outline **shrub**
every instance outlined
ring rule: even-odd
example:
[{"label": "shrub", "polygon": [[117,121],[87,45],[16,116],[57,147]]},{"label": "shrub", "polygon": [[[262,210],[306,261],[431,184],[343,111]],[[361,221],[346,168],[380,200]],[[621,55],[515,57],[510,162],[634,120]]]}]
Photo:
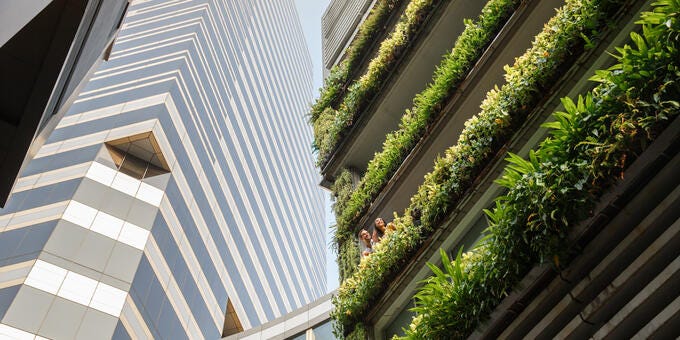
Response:
[{"label": "shrub", "polygon": [[345,338],[348,340],[365,340],[367,336],[366,335],[366,331],[364,325],[360,322],[355,328],[352,333],[351,333]]},{"label": "shrub", "polygon": [[534,264],[548,260],[563,262],[567,234],[571,226],[583,219],[603,191],[623,175],[627,164],[673,119],[680,113],[680,55],[678,51],[680,28],[677,18],[680,13],[680,2],[669,0],[654,2],[654,11],[642,14],[643,34],[630,33],[634,46],[627,45],[618,49],[617,64],[608,70],[598,71],[594,78],[599,84],[594,90],[574,101],[568,98],[562,99],[566,111],[554,113],[555,121],[544,125],[552,130],[551,134],[527,160],[511,154],[504,175],[498,182],[510,191],[496,200],[496,208],[486,212],[489,217],[488,237],[467,258],[459,256],[451,263],[443,253],[444,271],[430,265],[434,273],[415,296],[417,316],[413,320],[405,338],[416,339],[450,337],[463,338],[471,333]]},{"label": "shrub", "polygon": [[[382,149],[369,163],[366,172],[354,192],[348,196],[344,196],[343,209],[336,209],[337,230],[349,236],[355,232],[355,226],[376,195],[380,192],[413,148],[425,133],[432,122],[442,114],[442,109],[486,48],[520,3],[516,0],[490,0],[484,7],[476,21],[466,20],[464,30],[457,39],[451,52],[445,56],[435,72],[432,84],[414,98],[414,106],[403,115],[398,130],[387,135]],[[337,202],[341,202],[340,196]]]},{"label": "shrub", "polygon": [[339,245],[338,255],[337,259],[339,274],[342,277],[348,277],[352,275],[357,269],[359,262],[360,257],[359,246],[356,241],[349,240]]},{"label": "shrub", "polygon": [[[331,122],[332,126],[319,130],[315,123],[315,139],[314,144],[318,150],[318,165],[323,165],[328,159],[330,155],[354,121],[369,102],[375,96],[397,64],[400,57],[406,52],[408,44],[412,42],[422,26],[438,3],[446,0],[411,0],[388,38],[381,43],[376,56],[368,64],[366,72],[349,86],[336,110],[327,110],[328,106],[321,110],[321,106],[314,106],[312,112],[313,122],[317,119],[323,119],[327,122]],[[320,112],[318,118],[314,118],[316,112]],[[322,117],[325,115],[333,115],[328,117]]]},{"label": "shrub", "polygon": [[[332,315],[336,321],[337,331],[351,330],[354,324],[363,317],[370,302],[380,295],[380,288],[384,286],[389,278],[418,246],[428,237],[464,194],[482,168],[495,154],[518,126],[530,107],[540,99],[543,89],[550,87],[575,49],[578,50],[582,35],[592,38],[603,25],[606,17],[616,11],[619,1],[596,0],[568,0],[536,37],[530,49],[516,60],[515,65],[506,68],[506,84],[499,89],[490,91],[481,106],[482,111],[466,123],[456,145],[447,150],[446,154],[435,162],[434,170],[426,178],[403,215],[395,220],[398,231],[383,239],[372,255],[363,259],[357,272],[343,282],[334,300],[335,308]],[[509,262],[505,265],[519,270],[522,262]],[[419,223],[413,223],[413,215],[420,217]],[[515,259],[509,256],[508,261]]]},{"label": "shrub", "polygon": [[357,34],[347,50],[345,59],[338,65],[332,68],[329,74],[324,81],[324,85],[320,90],[319,97],[311,108],[310,113],[310,120],[313,124],[324,111],[337,103],[344,93],[347,83],[358,68],[362,58],[368,51],[373,41],[384,29],[385,24],[393,9],[400,4],[402,0],[377,0],[371,11],[359,28]]}]

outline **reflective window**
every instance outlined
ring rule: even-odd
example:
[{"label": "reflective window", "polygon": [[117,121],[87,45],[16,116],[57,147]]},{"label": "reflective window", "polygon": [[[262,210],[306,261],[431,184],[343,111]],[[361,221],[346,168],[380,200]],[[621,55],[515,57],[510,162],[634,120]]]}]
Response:
[{"label": "reflective window", "polygon": [[107,142],[106,146],[117,169],[121,172],[133,178],[139,180],[169,172],[169,168],[154,136],[149,132],[141,134]]},{"label": "reflective window", "polygon": [[139,188],[141,181],[130,176],[122,172],[118,172],[114,178],[111,187],[118,190],[131,196],[135,196]]},{"label": "reflective window", "polygon": [[228,299],[227,304],[227,309],[225,317],[225,322],[223,327],[222,338],[230,335],[236,334],[243,331],[243,327],[230,299]]},{"label": "reflective window", "polygon": [[116,173],[116,170],[110,168],[102,164],[95,162],[93,162],[85,176],[107,186],[111,185]]},{"label": "reflective window", "polygon": [[26,285],[48,292],[52,294],[56,294],[65,278],[67,273],[67,270],[40,260],[37,260],[25,281]]},{"label": "reflective window", "polygon": [[145,183],[141,183],[140,187],[137,193],[136,197],[143,201],[144,201],[155,206],[159,206],[163,196],[164,192],[161,190],[155,187]]},{"label": "reflective window", "polygon": [[111,286],[99,282],[97,286],[89,306],[111,315],[118,317],[119,316],[125,301],[127,294],[126,292]]},{"label": "reflective window", "polygon": [[291,340],[305,340],[307,339],[306,332],[304,332],[292,338],[289,339]]},{"label": "reflective window", "polygon": [[394,335],[401,336],[405,335],[403,329],[409,327],[412,319],[415,317],[415,312],[412,312],[410,309],[414,307],[414,303],[411,299],[408,304],[399,312],[395,318],[388,327],[384,331],[384,333],[387,338],[392,338]]},{"label": "reflective window", "polygon": [[124,221],[109,214],[99,211],[97,214],[91,227],[91,230],[113,239],[117,239],[123,226]]},{"label": "reflective window", "polygon": [[89,304],[95,291],[97,285],[97,281],[76,273],[69,271],[66,276],[61,287],[58,292],[57,295],[72,301],[85,305]]},{"label": "reflective window", "polygon": [[101,211],[95,209],[76,201],[70,201],[63,215],[63,219],[100,234],[127,244],[138,249],[143,250],[150,233],[149,231],[138,226]]},{"label": "reflective window", "polygon": [[[158,188],[143,182],[123,172],[118,172],[98,162],[93,162],[85,176],[89,178],[113,188],[126,194],[137,198],[145,202],[158,207],[160,204],[164,195],[164,191]],[[146,175],[150,174],[147,170]]]},{"label": "reflective window", "polygon": [[314,338],[316,340],[331,340],[335,339],[332,332],[332,326],[331,321],[328,321],[324,323],[317,326],[317,327],[313,328]]},{"label": "reflective window", "polygon": [[41,340],[46,338],[36,336],[33,334],[4,324],[0,324],[0,338],[5,339],[32,339]]},{"label": "reflective window", "polygon": [[[152,132],[144,133],[107,142],[106,148],[116,168],[107,170],[101,169],[104,165],[98,164],[96,169],[92,170],[92,177],[88,172],[88,177],[111,187],[155,206],[159,206],[163,196],[163,191],[155,187],[142,182],[143,179],[161,175],[169,172],[169,167]],[[115,173],[113,179],[110,179],[112,170]]]},{"label": "reflective window", "polygon": [[137,179],[141,179],[145,178],[146,171],[150,164],[140,159],[129,154],[126,154],[123,159],[121,164],[116,164],[119,168],[120,172],[124,173],[132,177]]},{"label": "reflective window", "polygon": [[97,213],[97,210],[76,201],[70,201],[62,216],[63,219],[85,228],[89,228],[93,221]]},{"label": "reflective window", "polygon": [[41,260],[37,260],[25,281],[25,284],[38,289],[93,308],[117,317],[119,317],[127,295],[125,291],[119,289],[79,274]]},{"label": "reflective window", "polygon": [[148,231],[133,224],[126,221],[123,226],[120,234],[118,238],[119,241],[125,243],[141,250],[143,250],[149,235],[149,231]]}]

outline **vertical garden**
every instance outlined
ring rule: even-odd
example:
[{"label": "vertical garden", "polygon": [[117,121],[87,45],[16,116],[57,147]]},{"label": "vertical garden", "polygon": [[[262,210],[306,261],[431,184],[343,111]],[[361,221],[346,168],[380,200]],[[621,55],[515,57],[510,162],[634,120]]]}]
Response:
[{"label": "vertical garden", "polygon": [[[404,338],[416,339],[466,338],[483,321],[534,265],[546,262],[568,263],[570,259],[565,253],[566,239],[571,227],[588,216],[588,212],[605,191],[625,176],[626,168],[680,112],[680,54],[677,49],[680,42],[680,0],[658,0],[653,5],[653,11],[642,13],[637,31],[630,34],[630,42],[612,52],[616,64],[593,75],[594,89],[576,98],[562,98],[563,110],[553,114],[554,120],[543,125],[551,134],[525,158],[509,153],[503,176],[496,182],[508,190],[495,200],[495,207],[486,211],[488,226],[483,239],[470,251],[449,259],[443,251],[443,269],[430,265],[433,275],[424,282],[416,295],[415,316]],[[374,157],[355,189],[348,174],[339,176],[333,188],[336,199],[334,208],[337,218],[335,239],[343,282],[333,300],[336,335],[351,338],[365,338],[363,322],[372,305],[393,277],[466,195],[473,181],[519,129],[536,104],[574,60],[574,51],[582,51],[598,41],[600,33],[625,0],[567,0],[535,38],[531,47],[506,68],[506,84],[487,93],[478,113],[467,122],[457,141],[436,162],[406,209],[395,219],[396,231],[387,234],[370,255],[358,262],[358,252],[353,242],[357,222],[437,116],[458,85],[521,2],[506,0],[490,0],[478,18],[466,22],[466,28],[439,66],[430,85],[414,99],[413,107],[403,115],[399,129],[389,134],[381,150]],[[316,119],[339,122],[343,120],[329,104],[322,110],[315,107]],[[412,1],[404,15],[414,15],[413,8],[431,9],[429,2]]]}]

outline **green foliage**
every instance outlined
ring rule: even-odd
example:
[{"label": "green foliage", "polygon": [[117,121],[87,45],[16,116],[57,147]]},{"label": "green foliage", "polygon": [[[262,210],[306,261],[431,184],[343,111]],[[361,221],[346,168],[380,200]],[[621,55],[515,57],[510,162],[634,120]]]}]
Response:
[{"label": "green foliage", "polygon": [[[506,86],[490,91],[481,106],[481,112],[466,123],[457,143],[435,162],[434,170],[428,175],[402,216],[396,219],[397,231],[384,238],[371,256],[362,259],[357,272],[343,282],[334,300],[335,308],[332,315],[339,326],[349,329],[364,316],[370,302],[380,295],[380,288],[385,286],[387,281],[432,232],[463,196],[481,169],[494,156],[520,123],[530,109],[541,97],[544,89],[549,88],[564,69],[574,50],[578,50],[584,35],[592,40],[604,23],[607,16],[616,11],[619,1],[595,0],[568,0],[537,36],[529,50],[517,59],[514,65],[506,68]],[[505,228],[500,230],[511,230],[510,234],[498,234],[488,251],[498,256],[482,262],[488,279],[502,281],[504,285],[511,285],[532,259],[538,260],[546,255],[525,249],[520,241],[526,236],[533,237],[536,231],[549,222],[562,221],[562,216],[557,214],[550,215],[551,206],[546,204],[541,211],[548,212],[548,217],[526,215],[524,220],[537,218],[541,219],[525,234],[522,229]],[[488,294],[486,302],[469,307],[475,310],[472,315],[465,315],[465,319],[474,321],[484,317],[507,291],[508,286],[489,285],[485,290]],[[568,169],[574,169],[576,177],[580,182],[583,168],[581,163],[575,162],[566,165]],[[540,192],[534,187],[538,177],[526,176],[528,182],[523,184],[532,192]],[[514,170],[521,174],[527,164],[516,161]],[[420,219],[419,223],[413,223],[413,215]],[[545,237],[545,242],[551,242],[552,237]],[[558,225],[552,229],[562,231]],[[528,213],[523,210],[517,213]]]},{"label": "green foliage", "polygon": [[348,48],[345,59],[338,65],[332,68],[320,91],[319,97],[311,108],[310,115],[310,120],[313,124],[320,117],[325,110],[336,104],[346,90],[346,86],[352,75],[359,66],[362,58],[368,51],[373,41],[384,29],[385,24],[390,15],[391,11],[400,4],[402,0],[377,0],[370,13],[359,28],[356,36]]},{"label": "green foliage", "polygon": [[[469,303],[474,303],[476,296],[480,291],[474,282],[485,279],[485,268],[479,262],[488,251],[485,247],[480,247],[472,251],[464,254],[460,251],[454,261],[450,261],[444,250],[440,251],[443,263],[443,271],[432,264],[428,264],[434,275],[424,281],[422,287],[415,297],[416,305],[413,309],[417,314],[406,333],[411,334],[416,338],[462,338],[467,336],[467,330],[476,325],[477,320],[472,319],[464,320],[458,320],[452,317],[453,313],[469,308]],[[459,321],[463,324],[454,324],[450,321]]]},{"label": "green foliage", "polygon": [[[363,323],[359,323],[352,332],[345,337],[345,339],[350,340],[363,340],[367,339],[367,337],[365,327]],[[341,337],[336,334],[337,339],[338,338],[342,338]]]},{"label": "green foliage", "polygon": [[[333,243],[338,251],[338,255],[337,260],[340,277],[345,277],[349,276],[355,272],[360,258],[359,248],[355,238],[345,233],[345,230],[338,230],[336,225],[334,236],[335,239]],[[353,190],[352,175],[348,170],[344,170],[338,176],[331,188],[334,202],[332,207],[334,211],[341,211],[345,208],[344,203]]]},{"label": "green foliage", "polygon": [[331,188],[332,195],[334,200],[333,207],[334,212],[340,212],[345,210],[348,199],[352,194],[353,190],[352,175],[350,171],[345,168],[337,177]]},{"label": "green foliage", "polygon": [[[366,72],[349,86],[336,110],[329,110],[332,101],[326,100],[327,94],[323,89],[319,101],[312,107],[312,121],[323,120],[327,123],[320,129],[314,124],[315,145],[319,152],[317,164],[324,164],[343,136],[364,108],[377,93],[393,70],[401,56],[407,51],[407,47],[412,41],[427,18],[429,14],[441,0],[410,0],[410,1],[395,27],[390,34],[381,44],[376,55],[368,64]],[[329,85],[329,89],[335,88]],[[329,105],[321,105],[322,102]],[[342,68],[348,70],[347,66]]]},{"label": "green foliage", "polygon": [[491,0],[485,5],[476,21],[466,20],[464,30],[457,39],[451,52],[444,56],[434,75],[432,84],[414,98],[414,106],[403,115],[398,130],[387,135],[382,151],[376,154],[369,164],[366,172],[355,191],[349,196],[338,197],[337,202],[342,205],[342,209],[335,209],[339,232],[353,235],[358,219],[368,207],[373,199],[383,188],[402,162],[425,133],[428,127],[442,112],[441,110],[449,98],[456,90],[477,60],[520,3],[518,0]]},{"label": "green foliage", "polygon": [[[331,135],[336,134],[339,127],[335,122],[337,116],[335,114],[336,111],[331,107],[327,107],[321,115],[312,123],[314,131],[318,134],[322,136],[327,135]],[[323,148],[327,148],[332,146],[332,140],[325,138],[317,138],[315,141],[315,148],[319,149]]]},{"label": "green foliage", "polygon": [[337,260],[339,273],[340,277],[348,277],[352,275],[357,270],[359,262],[360,256],[359,247],[356,241],[350,239],[339,244],[338,255]]},{"label": "green foliage", "polygon": [[479,172],[481,166],[491,159],[525,117],[529,110],[542,96],[542,90],[551,87],[554,80],[562,71],[563,63],[569,59],[578,45],[583,42],[581,35],[591,35],[598,24],[602,24],[606,10],[611,1],[582,0],[584,1],[568,1],[545,26],[542,32],[537,35],[530,49],[516,60],[512,67],[506,66],[506,84],[489,92],[481,105],[481,112],[467,121],[456,145],[446,151],[445,155],[436,163],[433,171],[426,176],[424,183],[412,199],[411,207],[421,212],[423,224],[429,229],[433,228],[442,218],[448,214],[453,205],[466,190]]},{"label": "green foliage", "polygon": [[369,297],[379,295],[383,287],[382,276],[389,267],[403,262],[407,258],[403,255],[414,248],[422,241],[420,229],[413,222],[409,215],[397,218],[393,221],[397,226],[397,231],[393,232],[389,231],[384,235],[380,243],[376,244],[371,255],[361,259],[358,269],[353,275],[343,281],[338,290],[338,295],[331,298],[336,308],[331,313],[335,321],[336,333],[342,334],[344,330],[352,330],[347,326],[360,322],[370,303]]},{"label": "green foliage", "polygon": [[617,64],[608,70],[598,71],[594,78],[599,84],[594,90],[574,101],[568,98],[562,99],[566,111],[554,113],[555,121],[544,125],[551,129],[551,135],[526,160],[514,155],[509,156],[505,173],[498,183],[509,189],[508,194],[496,200],[496,208],[486,212],[489,218],[488,236],[468,257],[460,256],[449,265],[444,255],[445,271],[430,265],[435,275],[426,280],[421,290],[416,294],[417,314],[407,332],[407,339],[443,338],[465,338],[491,311],[535,263],[550,259],[559,267],[566,245],[566,236],[571,225],[580,221],[606,188],[623,175],[626,166],[625,160],[639,153],[680,111],[680,104],[676,101],[680,96],[680,60],[677,17],[680,13],[680,2],[671,0],[654,2],[654,11],[643,14],[643,34],[631,33],[632,45],[617,49]]}]

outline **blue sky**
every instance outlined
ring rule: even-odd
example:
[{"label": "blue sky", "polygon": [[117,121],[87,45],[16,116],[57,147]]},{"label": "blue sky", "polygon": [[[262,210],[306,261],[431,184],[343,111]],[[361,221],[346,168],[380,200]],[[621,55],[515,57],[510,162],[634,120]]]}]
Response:
[{"label": "blue sky", "polygon": [[[318,95],[317,90],[321,87],[323,75],[322,67],[321,42],[321,17],[330,0],[295,0],[295,2],[314,67],[313,71],[314,83],[315,97]],[[330,292],[338,287],[338,269],[335,260],[335,254],[331,251],[330,246],[331,234],[326,234],[326,241],[327,251],[326,255],[327,277],[327,291]],[[326,221],[323,222],[325,227],[327,227],[334,223],[334,217],[330,207],[330,195],[327,195],[326,203]],[[326,230],[330,232],[330,228]]]},{"label": "blue sky", "polygon": [[322,73],[321,36],[321,17],[330,0],[295,0],[295,2],[307,43],[312,59],[314,66],[313,75],[314,73],[314,85],[315,93],[322,83]]}]

